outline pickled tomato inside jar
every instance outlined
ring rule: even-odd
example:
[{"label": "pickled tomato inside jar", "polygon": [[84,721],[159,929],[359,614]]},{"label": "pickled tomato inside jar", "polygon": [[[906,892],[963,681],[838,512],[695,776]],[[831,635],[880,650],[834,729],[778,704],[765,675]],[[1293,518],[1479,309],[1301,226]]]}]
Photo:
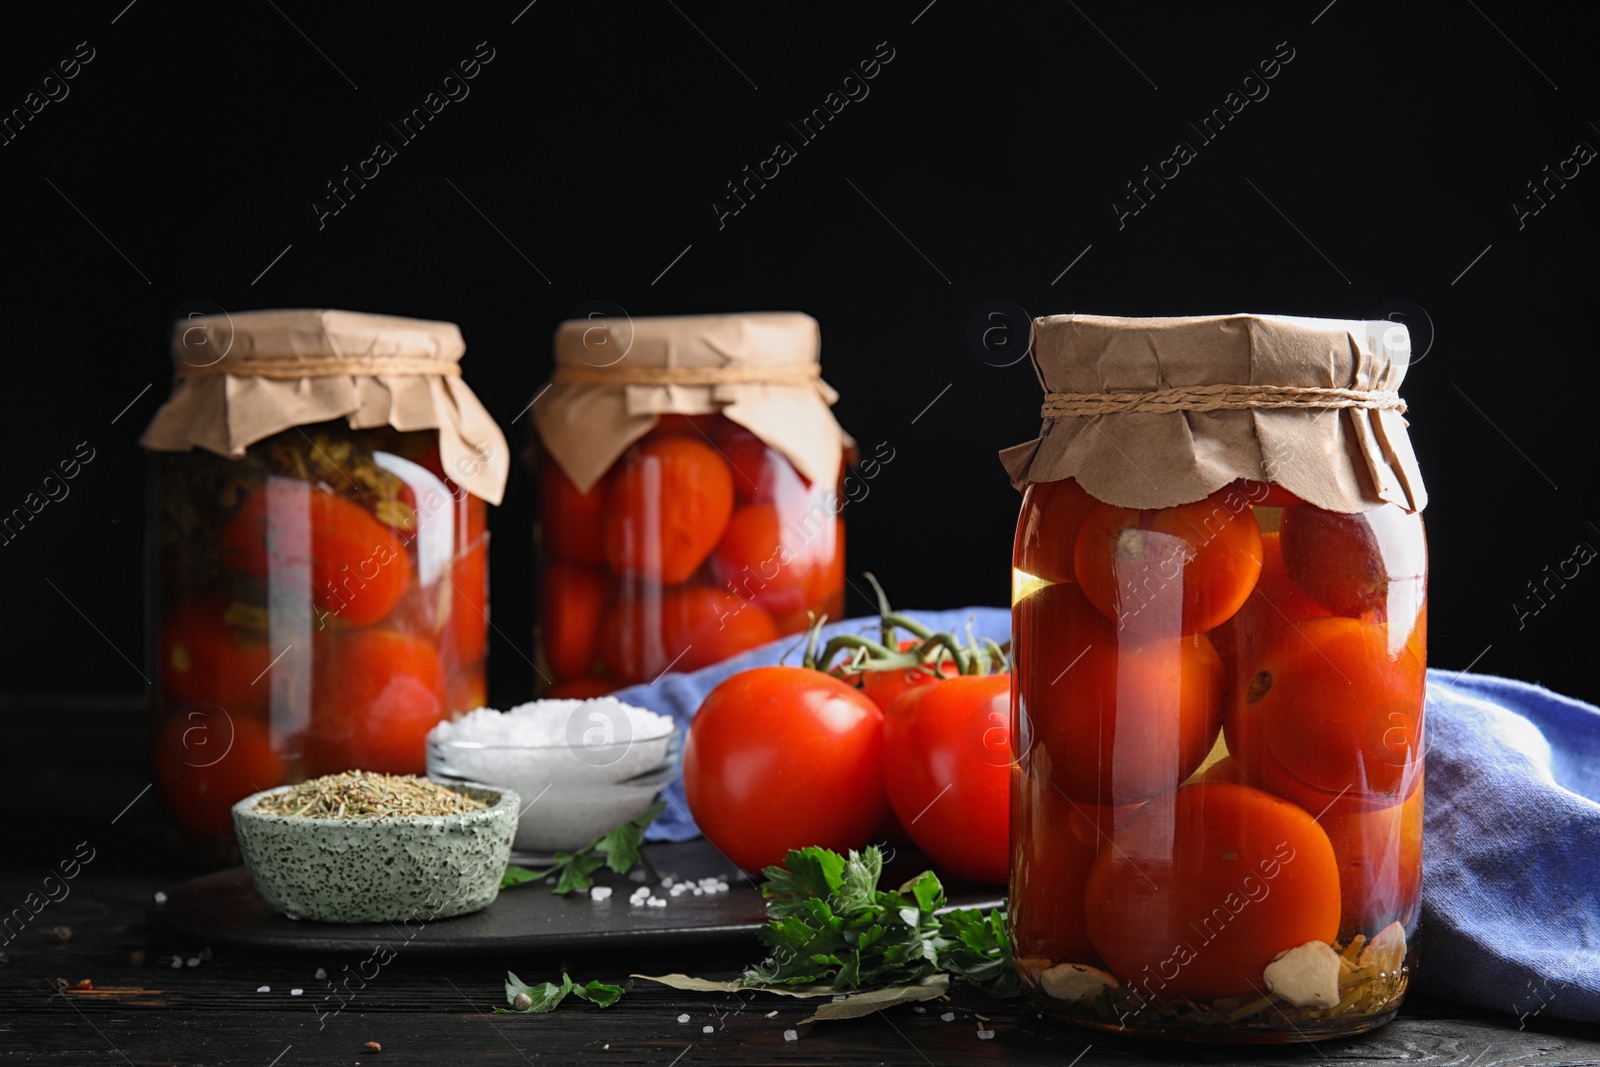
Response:
[{"label": "pickled tomato inside jar", "polygon": [[748,429],[718,414],[664,414],[590,486],[581,489],[550,454],[540,456],[540,542],[543,552],[539,593],[541,687],[551,692],[585,692],[651,681],[667,670],[691,671],[805,629],[815,615],[839,616],[843,606],[844,543],[838,486],[810,484],[784,455]]},{"label": "pickled tomato inside jar", "polygon": [[193,838],[225,840],[231,827],[228,808],[248,794],[311,775],[353,769],[408,773],[425,771],[425,735],[440,719],[482,704],[488,623],[486,504],[446,477],[432,434],[350,429],[329,423],[259,441],[238,461],[193,452],[158,459],[156,602],[160,685],[156,698],[158,783],[175,821]]},{"label": "pickled tomato inside jar", "polygon": [[[1391,504],[1354,516],[1323,511],[1265,483],[1238,482],[1194,504],[1143,510],[1106,505],[1069,481],[1029,485],[1016,535],[1013,615],[1017,673],[1013,721],[1020,757],[1013,781],[1012,929],[1017,957],[1036,990],[1051,966],[1071,963],[1121,987],[1125,1010],[1152,999],[1242,1003],[1266,989],[1262,973],[1277,956],[1310,942],[1355,949],[1392,924],[1415,929],[1420,883],[1426,556],[1420,517]],[[1042,1006],[1072,1016],[1075,1008],[1040,992]]]}]

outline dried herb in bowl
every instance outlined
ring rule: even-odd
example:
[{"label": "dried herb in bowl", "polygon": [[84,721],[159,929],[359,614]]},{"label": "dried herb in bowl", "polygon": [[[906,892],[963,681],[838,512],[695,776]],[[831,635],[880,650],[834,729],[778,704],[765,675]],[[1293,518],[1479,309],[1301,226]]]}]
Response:
[{"label": "dried herb in bowl", "polygon": [[357,770],[313,779],[264,797],[254,806],[257,814],[328,819],[347,818],[376,819],[411,816],[440,816],[462,814],[485,808],[484,802],[440,784],[413,776],[365,772]]}]

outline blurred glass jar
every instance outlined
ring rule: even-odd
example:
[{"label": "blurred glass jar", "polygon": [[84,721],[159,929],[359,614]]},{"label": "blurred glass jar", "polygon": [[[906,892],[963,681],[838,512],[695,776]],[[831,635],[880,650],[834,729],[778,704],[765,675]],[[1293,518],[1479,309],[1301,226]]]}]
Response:
[{"label": "blurred glass jar", "polygon": [[[1049,318],[1035,324],[1050,429],[1013,471],[1026,488],[1015,541],[1011,930],[1019,973],[1040,1011],[1082,1025],[1160,1037],[1247,1042],[1310,1040],[1367,1030],[1394,1016],[1408,985],[1420,910],[1427,554],[1420,509],[1425,500],[1398,418],[1397,386],[1408,349],[1389,324],[1235,317],[1188,320]],[[1175,386],[1159,378],[1146,391],[1112,390],[1104,380],[1138,381],[1117,359],[1254,384],[1239,387]],[[1070,455],[1051,435],[1070,435],[1094,418],[1111,445]],[[1297,354],[1339,351],[1338,387],[1309,384],[1328,369]],[[1323,435],[1372,441],[1379,458],[1325,445]],[[1117,477],[1133,454],[1151,479],[1135,487]],[[1223,486],[1195,500],[1186,476]],[[1210,425],[1221,410],[1242,417],[1232,425]]]},{"label": "blurred glass jar", "polygon": [[178,385],[142,440],[150,451],[149,628],[156,780],[173,824],[191,841],[223,859],[230,848],[232,803],[263,788],[350,769],[419,774],[425,770],[425,735],[437,721],[482,705],[488,619],[486,499],[497,502],[508,462],[503,437],[459,379],[460,333],[454,325],[332,311],[265,311],[187,320],[174,336]]},{"label": "blurred glass jar", "polygon": [[539,689],[549,697],[589,697],[655,678],[666,670],[691,671],[806,628],[812,616],[838,617],[844,609],[844,479],[856,453],[828,409],[836,397],[819,378],[817,323],[800,313],[642,318],[611,317],[565,322],[555,336],[557,371],[536,405],[531,454],[539,484]]}]

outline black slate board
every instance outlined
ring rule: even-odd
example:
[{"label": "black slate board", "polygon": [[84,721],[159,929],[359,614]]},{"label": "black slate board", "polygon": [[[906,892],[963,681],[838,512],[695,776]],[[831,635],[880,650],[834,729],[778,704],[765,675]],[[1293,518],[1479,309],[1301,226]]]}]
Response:
[{"label": "black slate board", "polygon": [[[488,907],[471,915],[407,924],[337,924],[288,919],[271,908],[259,895],[246,868],[236,867],[192,879],[168,891],[168,902],[146,909],[152,922],[172,933],[203,944],[286,952],[367,952],[381,945],[420,954],[486,954],[506,952],[556,952],[642,946],[694,946],[750,940],[766,917],[756,883],[737,872],[710,844],[701,839],[688,842],[650,844],[644,850],[659,872],[682,880],[718,876],[731,884],[728,893],[672,896],[655,886],[655,895],[669,898],[668,907],[631,906],[627,898],[639,884],[605,870],[596,882],[614,887],[611,899],[598,903],[585,894],[558,897],[540,883],[505,891]],[[1000,889],[946,880],[950,906],[992,908],[1001,902]],[[929,866],[922,855],[904,850],[887,862],[884,885],[898,884]]]}]

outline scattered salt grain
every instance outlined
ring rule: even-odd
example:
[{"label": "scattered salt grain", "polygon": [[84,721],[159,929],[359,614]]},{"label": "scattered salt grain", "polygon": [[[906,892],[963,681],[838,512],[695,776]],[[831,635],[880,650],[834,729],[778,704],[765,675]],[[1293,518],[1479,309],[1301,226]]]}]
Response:
[{"label": "scattered salt grain", "polygon": [[303,989],[299,988],[293,988],[289,991],[291,996],[299,996],[303,995]]},{"label": "scattered salt grain", "polygon": [[976,1030],[976,1035],[979,1040],[990,1040],[994,1038],[995,1034],[995,1030]]},{"label": "scattered salt grain", "polygon": [[948,1023],[954,1021],[955,1017],[955,1012],[947,1012],[940,1016],[941,1020]]},{"label": "scattered salt grain", "polygon": [[190,957],[185,962],[188,967],[197,967],[200,965],[201,961],[199,957]]},{"label": "scattered salt grain", "polygon": [[171,964],[170,965],[172,969],[181,969],[183,966],[183,960],[181,956],[174,955],[171,960]]},{"label": "scattered salt grain", "polygon": [[925,1014],[927,1010],[926,1007],[919,1005],[913,1007],[913,1012],[920,1014]]},{"label": "scattered salt grain", "polygon": [[154,894],[154,902],[159,905],[165,904],[169,899],[167,894],[162,891],[156,891]]},{"label": "scattered salt grain", "polygon": [[674,875],[667,875],[662,877],[660,884],[663,888],[670,888],[674,887],[676,881]]},{"label": "scattered salt grain", "polygon": [[644,882],[649,874],[642,868],[638,868],[631,871],[628,876],[630,880],[639,883]]},{"label": "scattered salt grain", "polygon": [[786,1042],[793,1042],[798,1040],[798,1034],[796,1030],[792,1029],[784,1030],[783,1037]]},{"label": "scattered salt grain", "polygon": [[710,1034],[714,1032],[714,1027],[710,1025],[704,1025],[702,1031],[705,1034]]},{"label": "scattered salt grain", "polygon": [[327,973],[325,969],[319,967],[314,974],[314,978],[318,980],[325,980],[327,977]]},{"label": "scattered salt grain", "polygon": [[665,898],[651,897],[644,902],[649,906],[654,907],[666,907],[669,901]]},{"label": "scattered salt grain", "polygon": [[257,988],[256,993],[271,993],[271,987],[267,985],[262,985]]},{"label": "scattered salt grain", "polygon": [[681,1024],[690,1022],[691,1016],[686,1013],[680,1015],[677,1020]]},{"label": "scattered salt grain", "polygon": [[598,902],[607,900],[612,896],[613,892],[612,887],[606,886],[595,886],[591,888],[590,893],[592,900]]},{"label": "scattered salt grain", "polygon": [[779,1014],[776,1010],[768,1012],[765,1016],[765,1018],[770,1019],[775,1017]]}]

